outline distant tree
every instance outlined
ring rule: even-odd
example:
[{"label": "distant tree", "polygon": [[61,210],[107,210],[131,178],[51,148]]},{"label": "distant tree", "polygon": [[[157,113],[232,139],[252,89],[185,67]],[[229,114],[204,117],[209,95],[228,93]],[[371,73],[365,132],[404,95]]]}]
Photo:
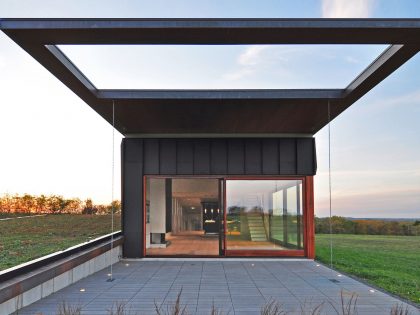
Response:
[{"label": "distant tree", "polygon": [[9,194],[5,194],[0,200],[0,210],[1,212],[10,213],[12,210],[11,205],[11,201],[12,199],[10,195]]},{"label": "distant tree", "polygon": [[36,202],[37,212],[40,213],[46,212],[47,202],[47,197],[44,195],[42,194],[36,198]]},{"label": "distant tree", "polygon": [[7,213],[16,212],[39,213],[53,213],[57,214],[62,213],[81,214],[79,213],[94,214],[110,214],[114,208],[114,213],[120,213],[121,209],[121,203],[119,200],[115,200],[110,204],[95,205],[90,198],[83,202],[78,198],[65,198],[59,195],[51,195],[47,196],[43,194],[36,196],[28,194],[25,194],[21,196],[17,194],[13,195],[6,194],[0,197],[0,212]]},{"label": "distant tree", "polygon": [[32,195],[28,194],[24,194],[21,198],[21,208],[22,212],[29,213],[35,210],[35,199]]},{"label": "distant tree", "polygon": [[110,214],[113,212],[114,214],[116,213],[120,213],[121,211],[121,202],[119,200],[115,200],[106,206],[106,208],[105,213]]},{"label": "distant tree", "polygon": [[93,203],[92,199],[88,198],[87,200],[86,198],[85,204],[82,211],[83,214],[96,214],[98,210]]},{"label": "distant tree", "polygon": [[113,200],[115,201],[112,201],[111,206],[111,211],[113,207],[114,210],[114,213],[120,213],[121,211],[121,201],[117,200]]},{"label": "distant tree", "polygon": [[48,197],[47,202],[49,208],[49,212],[52,213],[60,213],[62,208],[63,202],[63,198],[60,196],[56,195],[52,195]]},{"label": "distant tree", "polygon": [[22,207],[21,201],[21,197],[19,195],[15,194],[12,198],[11,200],[11,204],[12,212],[23,212]]},{"label": "distant tree", "polygon": [[75,198],[71,199],[67,199],[67,202],[66,207],[64,210],[65,213],[81,213],[82,211],[82,201],[78,198]]}]

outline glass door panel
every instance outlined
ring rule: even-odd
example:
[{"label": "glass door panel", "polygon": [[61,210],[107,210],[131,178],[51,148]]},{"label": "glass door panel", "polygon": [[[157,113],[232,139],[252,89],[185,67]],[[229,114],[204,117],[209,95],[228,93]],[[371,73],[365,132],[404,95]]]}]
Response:
[{"label": "glass door panel", "polygon": [[302,206],[302,180],[262,180],[226,180],[226,250],[248,250],[246,251],[271,250],[275,251],[303,249]]},{"label": "glass door panel", "polygon": [[145,240],[146,256],[218,256],[220,252],[220,233],[223,214],[220,204],[220,184],[218,179],[208,178],[147,177],[145,190]]}]

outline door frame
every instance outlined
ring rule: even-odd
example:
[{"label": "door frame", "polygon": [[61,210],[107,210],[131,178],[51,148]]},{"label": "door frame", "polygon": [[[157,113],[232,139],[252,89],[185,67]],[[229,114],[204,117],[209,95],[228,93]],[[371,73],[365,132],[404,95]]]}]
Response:
[{"label": "door frame", "polygon": [[[225,239],[225,257],[274,257],[272,258],[281,257],[306,257],[307,237],[307,226],[309,225],[306,207],[307,207],[306,198],[306,177],[302,176],[254,176],[248,176],[225,176],[223,180],[224,182],[224,217],[225,227],[224,231]],[[302,214],[303,220],[302,224],[303,234],[303,249],[291,250],[228,250],[226,241],[227,227],[226,223],[227,221],[226,196],[227,191],[225,182],[229,180],[302,180]]]},{"label": "door frame", "polygon": [[[146,188],[148,178],[173,179],[212,179],[216,180],[221,181],[225,183],[223,176],[207,175],[209,176],[203,175],[143,175],[143,257],[148,258],[217,258],[224,257],[224,255],[220,255],[220,247],[219,248],[219,255],[185,255],[181,254],[177,255],[146,255],[146,215],[146,198],[147,186]],[[221,198],[225,198],[224,196],[220,196],[220,190],[219,193],[219,204]],[[220,208],[222,212],[224,211],[224,209]],[[220,237],[220,231],[219,233],[219,239]],[[218,245],[220,246],[220,240]],[[223,214],[223,217],[224,219],[224,212]],[[225,233],[222,234],[225,235]]]},{"label": "door frame", "polygon": [[[143,257],[168,258],[210,258],[233,257],[271,257],[275,258],[284,257],[291,257],[314,258],[315,249],[314,244],[314,213],[313,176],[271,176],[258,175],[254,176],[244,175],[243,176],[213,175],[143,175]],[[222,242],[219,241],[219,255],[146,255],[146,182],[147,178],[168,178],[175,179],[179,178],[192,179],[215,179],[222,182],[222,194],[219,190],[219,204],[221,200],[224,206],[219,208],[223,211],[223,229],[219,233],[219,240],[222,236]],[[293,250],[228,250],[226,237],[227,227],[227,214],[226,203],[227,199],[226,182],[228,180],[302,180],[302,213],[303,245],[303,249]]]}]

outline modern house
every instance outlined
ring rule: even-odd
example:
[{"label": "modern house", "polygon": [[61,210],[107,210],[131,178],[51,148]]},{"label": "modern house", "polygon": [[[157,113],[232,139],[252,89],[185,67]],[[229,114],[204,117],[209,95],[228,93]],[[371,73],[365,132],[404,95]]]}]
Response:
[{"label": "modern house", "polygon": [[[122,160],[122,174],[123,256],[128,258],[155,257],[232,257],[249,256],[314,258],[314,200],[313,183],[317,168],[314,134],[326,125],[418,52],[420,47],[420,20],[416,19],[127,19],[0,19],[0,28],[10,37],[120,132],[125,136],[121,145]],[[340,89],[212,90],[99,90],[56,45],[123,45],[183,44],[196,45],[281,44],[390,44],[388,48],[346,87]]]}]

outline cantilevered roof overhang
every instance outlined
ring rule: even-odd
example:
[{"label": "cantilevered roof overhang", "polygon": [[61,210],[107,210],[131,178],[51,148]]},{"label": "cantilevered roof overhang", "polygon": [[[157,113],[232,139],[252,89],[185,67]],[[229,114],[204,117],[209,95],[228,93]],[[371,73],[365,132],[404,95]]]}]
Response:
[{"label": "cantilevered roof overhang", "polygon": [[[330,107],[330,118],[333,119],[417,53],[420,48],[420,19],[0,19],[0,28],[11,38],[104,118],[112,124],[112,104],[115,103],[115,126],[124,136],[141,135],[166,135],[189,134],[193,135],[248,134],[264,135],[273,134],[290,134],[313,135],[328,123],[328,103]],[[390,44],[387,49],[344,89],[316,89],[224,90],[109,90],[97,89],[88,79],[56,45],[80,45],[175,44],[218,45],[251,44]]]}]

